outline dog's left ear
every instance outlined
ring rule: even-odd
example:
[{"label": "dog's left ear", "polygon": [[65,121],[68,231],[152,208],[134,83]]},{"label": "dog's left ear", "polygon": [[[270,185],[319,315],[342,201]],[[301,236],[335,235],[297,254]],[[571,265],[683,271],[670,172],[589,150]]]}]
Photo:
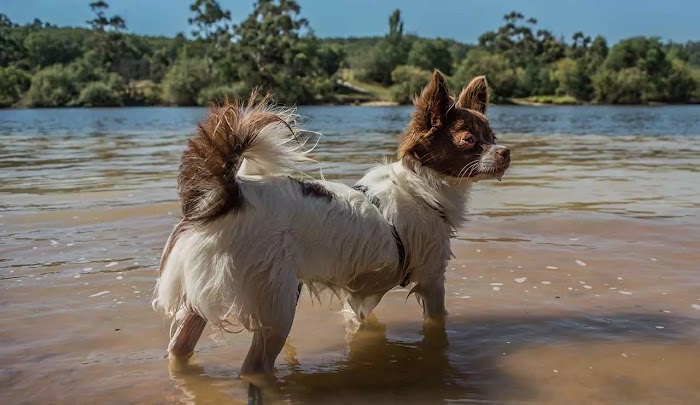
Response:
[{"label": "dog's left ear", "polygon": [[466,86],[464,88],[460,94],[456,105],[461,108],[471,109],[479,112],[485,115],[489,100],[489,87],[485,76],[477,76]]},{"label": "dog's left ear", "polygon": [[450,98],[448,89],[444,78],[440,71],[436,70],[420,96],[415,100],[416,112],[414,118],[420,126],[422,131],[428,131],[433,128],[437,128],[442,126],[450,106]]}]

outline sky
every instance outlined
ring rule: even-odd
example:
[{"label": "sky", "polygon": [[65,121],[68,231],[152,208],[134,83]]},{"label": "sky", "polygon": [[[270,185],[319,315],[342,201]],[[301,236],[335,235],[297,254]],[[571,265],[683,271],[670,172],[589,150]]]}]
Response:
[{"label": "sky", "polygon": [[[700,0],[473,0],[297,0],[302,7],[301,15],[307,19],[318,37],[334,37],[382,35],[387,31],[389,14],[396,8],[401,9],[405,32],[433,38],[437,37],[448,38],[467,43],[476,43],[479,35],[501,25],[503,15],[514,9],[539,20],[538,26],[568,39],[577,30],[591,36],[602,35],[611,43],[636,35],[657,36],[666,41],[684,42],[688,40],[700,40]],[[173,36],[179,32],[190,32],[187,19],[190,15],[189,5],[193,0],[106,0],[111,5],[108,14],[115,13],[125,18],[129,32],[141,34]],[[88,4],[91,0],[0,0],[0,13],[5,13],[16,23],[27,23],[36,18],[62,26],[86,26],[85,21],[92,17]],[[242,20],[252,9],[253,0],[219,0],[220,5],[231,11],[234,21]]]}]

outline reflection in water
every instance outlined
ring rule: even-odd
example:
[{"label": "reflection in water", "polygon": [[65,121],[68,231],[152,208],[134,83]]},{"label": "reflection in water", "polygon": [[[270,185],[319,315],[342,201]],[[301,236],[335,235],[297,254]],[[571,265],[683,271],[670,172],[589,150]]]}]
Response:
[{"label": "reflection in water", "polygon": [[[272,381],[259,380],[253,385],[236,378],[231,371],[207,370],[194,363],[184,364],[170,363],[171,378],[187,399],[194,403],[236,403],[232,392],[241,386],[248,386],[248,404],[289,402],[306,404],[349,403],[379,403],[396,402],[416,404],[456,401],[536,400],[538,395],[526,373],[504,373],[500,364],[510,355],[533,350],[579,347],[585,351],[592,347],[610,345],[612,359],[595,359],[596,367],[605,367],[606,361],[613,361],[619,357],[618,351],[632,345],[639,347],[650,344],[692,344],[688,349],[697,350],[700,346],[692,337],[700,333],[700,320],[688,318],[632,313],[619,313],[564,317],[552,316],[450,318],[446,329],[438,326],[425,326],[418,340],[410,340],[411,336],[419,337],[419,333],[409,330],[394,338],[387,338],[387,326],[373,318],[360,328],[349,341],[345,358],[325,364],[301,365],[293,358],[293,364],[278,361],[278,378]],[[622,386],[609,394],[614,396],[634,398],[634,393],[627,393]],[[538,367],[536,358],[534,364],[524,364],[525,369]],[[649,327],[663,322],[664,329]]]},{"label": "reflection in water", "polygon": [[422,339],[418,342],[388,339],[386,335],[386,325],[375,320],[371,320],[360,328],[349,343],[347,358],[319,368],[315,367],[311,369],[298,368],[280,378],[285,397],[302,403],[331,401],[339,395],[356,395],[360,393],[368,399],[375,395],[383,395],[394,392],[399,392],[403,395],[434,395],[438,398],[449,398],[451,393],[461,392],[466,396],[470,390],[479,388],[463,386],[462,381],[469,381],[465,376],[461,376],[458,370],[450,366],[448,355],[448,339],[443,327],[427,327],[423,329]]}]

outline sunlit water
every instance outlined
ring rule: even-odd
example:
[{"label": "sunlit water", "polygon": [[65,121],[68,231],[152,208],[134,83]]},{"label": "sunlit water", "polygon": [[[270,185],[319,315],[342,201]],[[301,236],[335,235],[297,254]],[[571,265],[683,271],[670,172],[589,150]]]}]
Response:
[{"label": "sunlit water", "polygon": [[[390,292],[378,307],[375,319],[355,334],[347,334],[337,300],[328,297],[319,304],[302,297],[289,343],[277,363],[277,383],[257,393],[255,401],[305,403],[439,403],[484,402],[613,403],[617,402],[700,403],[700,106],[680,107],[494,107],[489,114],[500,141],[512,148],[513,164],[502,182],[480,182],[473,188],[470,221],[453,243],[455,258],[448,267],[447,306],[450,313],[445,332],[421,330],[420,308],[403,288]],[[157,261],[166,238],[179,215],[175,186],[178,161],[186,138],[206,110],[178,108],[0,111],[0,399],[4,403],[34,402],[91,403],[248,402],[249,386],[237,377],[250,338],[247,333],[232,335],[212,330],[203,337],[190,367],[170,367],[165,356],[169,324],[149,307]],[[372,164],[393,157],[396,138],[409,119],[410,108],[301,107],[304,127],[324,134],[312,156],[321,163],[307,167],[310,174],[352,183]]]}]

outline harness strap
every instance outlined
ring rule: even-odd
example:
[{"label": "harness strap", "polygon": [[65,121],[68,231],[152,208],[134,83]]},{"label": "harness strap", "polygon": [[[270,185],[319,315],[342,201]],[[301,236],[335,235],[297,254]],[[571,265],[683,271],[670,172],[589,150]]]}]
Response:
[{"label": "harness strap", "polygon": [[[404,245],[394,224],[390,223],[392,229],[392,233],[395,240],[399,257],[399,264],[404,274],[399,284],[402,287],[406,287],[410,282],[410,271],[408,270],[408,266],[405,245]],[[355,184],[352,188],[364,194],[367,199],[381,212],[381,201],[374,195],[370,194],[367,186],[359,184]]]}]

